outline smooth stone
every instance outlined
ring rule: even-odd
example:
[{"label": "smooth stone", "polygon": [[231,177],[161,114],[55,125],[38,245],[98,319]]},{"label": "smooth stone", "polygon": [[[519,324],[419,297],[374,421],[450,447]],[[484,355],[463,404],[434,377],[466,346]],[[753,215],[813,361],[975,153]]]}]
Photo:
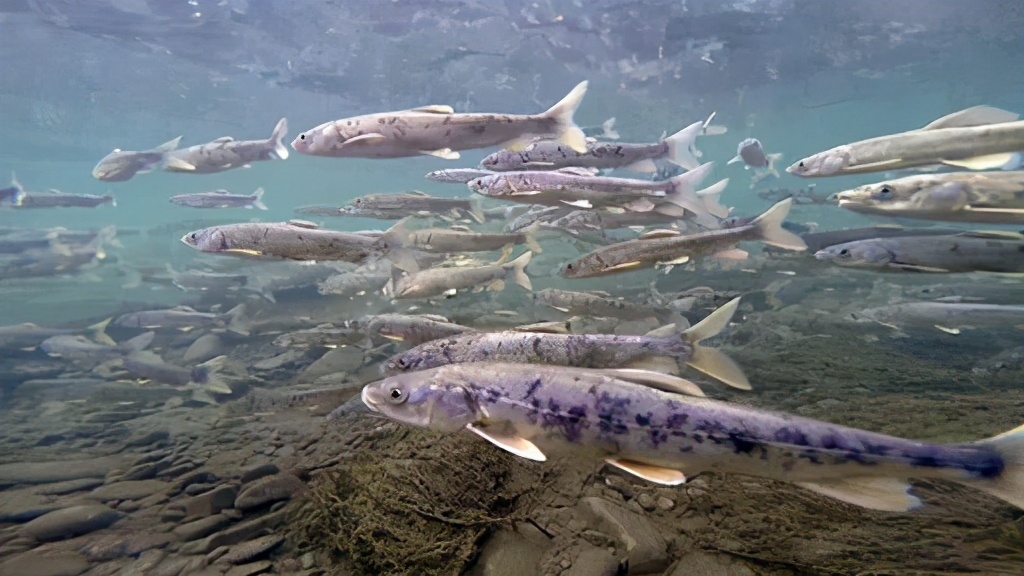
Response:
[{"label": "smooth stone", "polygon": [[666,573],[666,576],[689,576],[699,574],[703,576],[756,576],[755,572],[739,561],[722,554],[702,551],[694,551],[683,556],[675,565],[673,569]]},{"label": "smooth stone", "polygon": [[243,485],[250,483],[261,478],[279,473],[280,471],[279,467],[276,464],[270,463],[261,464],[248,469],[242,475],[240,479]]},{"label": "smooth stone", "polygon": [[179,525],[172,530],[173,534],[183,541],[190,541],[205,537],[225,527],[233,521],[231,518],[223,514],[216,514],[201,519]]},{"label": "smooth stone", "polygon": [[29,522],[21,527],[20,533],[40,541],[46,541],[59,540],[84,534],[110,526],[119,520],[123,515],[107,506],[96,504],[69,507],[48,513]]},{"label": "smooth stone", "polygon": [[85,496],[87,499],[104,501],[115,500],[137,500],[150,496],[167,489],[171,484],[163,481],[155,480],[130,480],[105,485],[97,488]]},{"label": "smooth stone", "polygon": [[[616,576],[620,569],[620,561],[607,549],[584,544],[585,547],[572,562],[571,566],[563,572],[561,576]],[[695,572],[696,576],[703,573]],[[647,572],[635,572],[639,573],[649,573]]]},{"label": "smooth stone", "polygon": [[109,471],[119,467],[124,460],[120,457],[100,457],[86,460],[71,460],[51,462],[24,462],[0,464],[0,486],[7,486],[17,484],[43,484],[88,478],[104,478]]},{"label": "smooth stone", "polygon": [[630,570],[639,573],[655,573],[665,570],[669,564],[668,545],[665,538],[656,526],[643,516],[597,497],[586,497],[581,500],[582,513],[592,515],[596,521],[598,530],[613,537],[623,544],[628,556]]},{"label": "smooth stone", "polygon": [[248,562],[257,558],[269,552],[282,544],[285,540],[283,536],[277,534],[276,533],[233,545],[228,552],[217,559],[218,563],[240,564]]},{"label": "smooth stone", "polygon": [[31,488],[17,490],[9,490],[0,492],[0,522],[13,522],[18,523],[27,522],[48,513],[61,508],[59,504],[50,501],[50,499],[38,494]]},{"label": "smooth stone", "polygon": [[72,480],[42,485],[35,488],[34,493],[42,495],[64,495],[87,490],[103,485],[103,480],[100,478],[84,478],[82,479]]},{"label": "smooth stone", "polygon": [[43,553],[36,551],[30,551],[19,555],[0,564],[0,575],[21,576],[78,576],[90,568],[89,562],[81,555],[70,551]]},{"label": "smooth stone", "polygon": [[250,576],[267,571],[273,564],[272,562],[264,560],[258,562],[234,566],[225,573],[224,576]]},{"label": "smooth stone", "polygon": [[210,536],[200,541],[191,542],[182,547],[183,552],[186,546],[197,544],[201,553],[207,553],[221,546],[236,544],[252,538],[283,523],[287,518],[287,511],[271,513],[231,527]]},{"label": "smooth stone", "polygon": [[260,479],[245,487],[234,502],[234,507],[243,510],[253,509],[276,501],[289,499],[306,489],[306,484],[292,474],[282,473]]},{"label": "smooth stone", "polygon": [[134,562],[123,570],[121,574],[130,575],[150,575],[154,569],[164,565],[168,555],[167,551],[160,549],[151,549],[142,552]]},{"label": "smooth stone", "polygon": [[223,510],[233,507],[238,491],[236,487],[232,485],[222,485],[208,492],[189,498],[184,504],[185,517],[190,520],[204,517],[219,513]]},{"label": "smooth stone", "polygon": [[312,383],[318,378],[326,375],[347,372],[362,367],[364,359],[364,352],[359,348],[352,346],[333,348],[311,364],[302,372],[296,376],[296,383]]},{"label": "smooth stone", "polygon": [[[550,547],[552,541],[531,524],[521,523],[515,529],[501,528],[488,538],[481,550],[479,558],[470,572],[471,576],[531,575],[540,573],[540,563],[543,556]],[[305,566],[305,556],[303,556],[304,568],[312,568]],[[314,559],[310,554],[310,560]]]},{"label": "smooth stone", "polygon": [[212,359],[222,354],[225,349],[224,341],[216,334],[208,333],[197,338],[188,348],[183,355],[183,362],[192,365],[204,362]]},{"label": "smooth stone", "polygon": [[172,539],[169,535],[165,534],[149,532],[120,532],[98,535],[78,551],[89,560],[93,562],[106,562],[121,558],[137,557],[144,552],[153,549],[160,549],[168,545]]},{"label": "smooth stone", "polygon": [[165,430],[156,430],[146,433],[142,433],[136,434],[128,438],[125,442],[125,447],[142,447],[168,440],[170,436],[169,432]]}]

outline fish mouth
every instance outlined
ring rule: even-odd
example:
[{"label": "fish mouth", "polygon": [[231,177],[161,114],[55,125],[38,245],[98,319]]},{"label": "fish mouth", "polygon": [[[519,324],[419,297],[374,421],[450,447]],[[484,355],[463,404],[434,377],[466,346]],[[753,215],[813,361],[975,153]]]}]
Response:
[{"label": "fish mouth", "polygon": [[813,255],[818,260],[823,261],[830,260],[831,256],[824,250],[820,250]]},{"label": "fish mouth", "polygon": [[375,402],[370,393],[370,386],[372,385],[367,385],[362,389],[361,394],[361,400],[371,411],[380,413],[379,405]]}]

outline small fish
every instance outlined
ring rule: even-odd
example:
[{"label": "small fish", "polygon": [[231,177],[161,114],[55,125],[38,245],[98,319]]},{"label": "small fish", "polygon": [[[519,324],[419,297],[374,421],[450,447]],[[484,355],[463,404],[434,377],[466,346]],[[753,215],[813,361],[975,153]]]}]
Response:
[{"label": "small fish", "polygon": [[547,288],[534,293],[534,300],[550,308],[572,316],[609,317],[627,321],[650,318],[654,318],[667,323],[681,324],[686,321],[675,313],[667,310],[663,307],[648,304],[629,298],[616,298],[608,294],[572,291],[552,288]]},{"label": "small fish", "polygon": [[99,161],[92,171],[93,177],[98,180],[110,182],[121,182],[129,180],[137,174],[148,172],[162,165],[168,153],[175,150],[181,139],[181,135],[153,149],[144,151],[127,151],[116,149]]},{"label": "small fish", "polygon": [[178,195],[170,197],[169,201],[177,205],[198,208],[240,208],[264,210],[269,209],[262,201],[264,190],[261,186],[255,190],[252,195],[234,194],[230,193],[226,190],[220,189],[213,191]]},{"label": "small fish", "polygon": [[1024,149],[1024,121],[1018,121],[1018,114],[987,106],[976,106],[940,118],[920,129],[863,140],[840,146],[806,157],[787,168],[788,173],[804,177],[815,177],[889,171],[904,168],[940,164],[976,170],[999,168],[1011,160],[1014,152]]},{"label": "small fish", "polygon": [[45,248],[30,249],[21,253],[15,258],[0,259],[0,279],[23,278],[60,275],[73,273],[84,268],[94,266],[107,257],[106,247],[116,242],[116,227],[108,226],[98,231],[92,239],[83,244],[67,245],[57,239]]},{"label": "small fish", "polygon": [[284,160],[288,158],[289,152],[282,142],[288,131],[287,119],[282,118],[277,123],[269,139],[263,140],[238,141],[226,136],[205,144],[197,145],[167,153],[163,167],[165,171],[199,174],[216,173],[247,166],[253,162],[273,160]]},{"label": "small fish", "polygon": [[716,254],[721,258],[740,259],[746,258],[746,253],[732,247],[740,241],[758,240],[783,249],[799,251],[806,249],[806,245],[800,237],[782,228],[782,224],[792,204],[792,200],[788,199],[777,203],[748,224],[726,229],[720,229],[688,235],[681,235],[674,231],[657,231],[640,238],[601,247],[562,267],[560,275],[567,278],[582,278],[623,272],[652,267],[662,263],[677,264],[703,255]]},{"label": "small fish", "polygon": [[586,137],[607,140],[619,140],[620,135],[614,128],[616,121],[616,117],[611,117],[606,120],[599,126],[586,126],[581,128]]},{"label": "small fish", "polygon": [[749,390],[750,385],[742,371],[730,358],[720,351],[699,346],[701,341],[718,335],[729,323],[739,303],[738,297],[718,309],[697,325],[680,330],[674,324],[644,336],[597,334],[561,334],[523,331],[479,332],[466,332],[423,343],[393,356],[382,365],[382,375],[389,376],[404,372],[425,370],[448,364],[475,362],[508,362],[553,365],[582,368],[614,368],[657,369],[664,372],[679,373],[679,363],[686,364],[733,387]]},{"label": "small fish", "polygon": [[358,319],[346,322],[346,325],[369,336],[378,336],[394,341],[407,343],[414,346],[438,339],[450,337],[467,332],[475,332],[475,329],[451,322],[446,317],[432,314],[413,315],[395,314],[375,314],[362,317]]},{"label": "small fish", "polygon": [[948,445],[912,441],[789,414],[766,411],[739,404],[709,399],[691,382],[660,373],[641,370],[598,370],[539,365],[483,362],[449,365],[390,377],[364,386],[360,398],[372,410],[401,423],[447,433],[469,430],[498,447],[520,457],[543,462],[556,453],[583,463],[605,463],[653,483],[676,486],[705,471],[788,481],[815,492],[864,508],[904,512],[922,504],[911,493],[907,478],[947,479],[984,492],[1024,510],[1024,426],[979,442]]},{"label": "small fish", "polygon": [[10,188],[0,191],[0,206],[15,209],[38,209],[72,207],[85,207],[92,208],[107,204],[116,205],[116,200],[111,195],[97,196],[98,195],[64,193],[57,190],[51,190],[47,192],[26,192],[13,173]]},{"label": "small fish", "polygon": [[585,94],[588,85],[585,80],[579,84],[561,101],[542,114],[528,115],[457,113],[449,106],[429,105],[413,109],[360,116],[328,122],[300,134],[291,144],[297,152],[314,156],[360,158],[395,158],[428,155],[450,160],[459,158],[459,151],[502,145],[520,149],[536,138],[556,138],[578,151],[586,150],[585,136],[572,119]]},{"label": "small fish", "polygon": [[425,177],[430,180],[437,182],[448,183],[467,183],[474,179],[494,174],[494,171],[472,168],[461,168],[459,169],[446,169],[434,171],[427,173]]},{"label": "small fish", "polygon": [[409,230],[407,219],[403,219],[390,228],[379,240],[379,244],[385,251],[385,256],[397,267],[408,272],[418,271],[418,265],[410,250],[432,253],[467,253],[507,249],[511,250],[511,246],[524,244],[535,254],[543,251],[537,242],[532,231],[513,233],[483,233],[437,228]]},{"label": "small fish", "polygon": [[747,138],[739,143],[737,150],[737,156],[729,160],[728,164],[743,162],[745,169],[754,169],[754,175],[751,182],[751,187],[761,180],[770,175],[779,178],[779,174],[775,167],[775,163],[782,157],[782,153],[769,154],[765,153],[759,140],[752,138]]},{"label": "small fish", "polygon": [[467,214],[478,222],[483,223],[486,219],[480,206],[479,198],[453,198],[437,197],[415,190],[402,193],[384,194],[372,194],[355,198],[347,205],[336,208],[314,206],[295,209],[296,214],[309,214],[333,216],[343,216],[398,220],[411,216],[440,216],[451,214],[460,217]]},{"label": "small fish", "polygon": [[152,343],[155,333],[150,331],[139,335],[121,343],[113,344],[106,344],[94,342],[81,335],[56,335],[46,339],[40,344],[40,348],[49,356],[62,358],[77,362],[90,363],[94,365],[140,352],[146,348]]},{"label": "small fish", "polygon": [[1024,272],[1024,236],[1014,233],[965,232],[953,235],[937,236],[911,236],[860,240],[828,247],[815,253],[815,259],[831,262],[840,266],[865,269],[944,273],[963,272],[984,272],[1015,273]]},{"label": "small fish", "polygon": [[234,332],[246,333],[238,329],[239,323],[245,308],[245,304],[241,304],[224,313],[201,312],[187,306],[180,306],[168,309],[147,310],[122,314],[113,321],[114,325],[123,327],[149,329],[161,328],[184,329],[199,328],[216,325],[229,325]]},{"label": "small fish", "polygon": [[[807,245],[810,252],[817,252],[828,247],[849,242],[879,238],[914,236],[950,235],[960,233],[960,230],[953,228],[909,228],[893,225],[877,225],[867,227],[819,232],[801,233],[800,235]],[[736,222],[740,224],[745,222]]]},{"label": "small fish", "polygon": [[416,298],[427,298],[455,291],[469,289],[479,290],[484,288],[494,291],[503,289],[507,278],[511,277],[516,284],[528,291],[532,291],[532,283],[524,271],[532,257],[532,252],[526,252],[513,261],[502,264],[461,268],[434,268],[423,270],[404,276],[396,276],[392,283],[393,297],[397,299]]},{"label": "small fish", "polygon": [[219,373],[227,357],[222,356],[198,365],[190,369],[169,364],[152,352],[139,352],[117,359],[116,365],[127,372],[134,378],[153,381],[181,388],[192,387],[202,391],[217,394],[232,394],[232,390]]},{"label": "small fish", "polygon": [[1007,171],[1003,172],[958,172],[916,175],[866,185],[836,193],[834,197],[842,208],[861,213],[936,220],[1008,224],[1024,224],[1024,171]]},{"label": "small fish", "polygon": [[851,320],[862,323],[871,322],[894,328],[933,330],[937,325],[952,329],[986,329],[995,331],[1015,329],[1019,330],[1024,329],[1024,305],[1008,305],[967,302],[911,302],[866,309],[862,309],[851,315]]},{"label": "small fish", "polygon": [[689,170],[697,168],[700,164],[694,145],[697,136],[702,133],[703,123],[697,122],[658,142],[642,144],[595,142],[588,143],[585,151],[579,153],[558,141],[542,140],[531,144],[522,151],[504,150],[491,154],[481,161],[481,167],[488,170],[498,171],[557,170],[570,167],[591,168],[604,170],[622,168],[638,172],[653,173],[658,172],[657,160],[665,160]]},{"label": "small fish", "polygon": [[183,243],[202,252],[245,256],[268,257],[308,261],[328,261],[339,260],[359,264],[380,251],[376,247],[376,239],[357,234],[321,229],[314,223],[296,220],[277,223],[243,223],[215,226],[188,233],[180,239]]}]

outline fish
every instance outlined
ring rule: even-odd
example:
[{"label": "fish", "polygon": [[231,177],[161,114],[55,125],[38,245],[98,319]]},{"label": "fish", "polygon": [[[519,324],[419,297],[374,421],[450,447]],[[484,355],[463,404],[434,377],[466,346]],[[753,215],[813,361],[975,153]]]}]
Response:
[{"label": "fish", "polygon": [[390,260],[396,267],[408,272],[419,271],[419,266],[411,250],[429,253],[466,253],[507,249],[524,244],[534,253],[541,253],[542,249],[535,239],[532,231],[513,233],[484,233],[436,228],[410,230],[407,225],[409,219],[403,219],[394,225],[377,241],[385,252],[384,256]]},{"label": "fish", "polygon": [[563,266],[558,274],[566,278],[583,278],[611,274],[652,267],[658,264],[679,264],[700,256],[715,254],[722,258],[741,259],[746,258],[746,253],[733,248],[740,241],[759,240],[773,246],[789,250],[800,251],[806,249],[806,245],[800,237],[782,228],[782,224],[792,204],[791,199],[786,199],[774,205],[748,224],[726,229],[713,230],[689,235],[680,235],[674,231],[655,231],[639,238],[598,248]]},{"label": "fish", "polygon": [[600,334],[564,334],[521,331],[469,332],[452,335],[418,345],[409,350],[397,353],[380,366],[385,377],[404,372],[420,371],[448,364],[479,362],[505,362],[553,365],[581,368],[617,368],[656,369],[661,372],[678,373],[680,363],[688,365],[732,387],[749,390],[750,384],[743,372],[730,357],[717,350],[700,346],[700,341],[717,336],[731,321],[740,301],[736,298],[721,307],[696,325],[680,331],[673,324],[643,336]]},{"label": "fish", "polygon": [[25,250],[15,257],[0,259],[0,280],[19,278],[50,276],[72,273],[87,267],[93,266],[107,257],[106,246],[116,242],[116,227],[108,226],[98,231],[92,240],[84,244],[68,245],[58,241],[51,242],[49,247]]},{"label": "fish", "polygon": [[490,175],[495,173],[495,171],[472,168],[459,168],[457,169],[445,169],[429,172],[424,176],[429,180],[444,183],[461,183],[465,184],[474,179]]},{"label": "fish", "polygon": [[904,168],[940,164],[975,170],[1001,167],[1011,159],[1013,152],[1024,149],[1024,121],[1017,120],[1018,114],[987,106],[976,106],[942,117],[920,129],[863,140],[839,146],[802,159],[787,168],[788,173],[803,177],[814,177],[881,172]]},{"label": "fish", "polygon": [[283,142],[288,130],[287,118],[281,118],[275,126],[269,139],[262,140],[239,141],[227,136],[221,137],[211,142],[168,152],[163,165],[164,171],[198,174],[216,173],[248,166],[253,162],[275,160],[287,160],[289,153]]},{"label": "fish", "polygon": [[116,365],[128,373],[134,378],[162,383],[181,388],[194,387],[203,391],[218,394],[232,394],[232,389],[218,373],[227,357],[220,356],[191,368],[185,368],[167,363],[154,353],[142,351],[116,360]]},{"label": "fish", "polygon": [[524,271],[532,257],[532,252],[527,251],[513,261],[501,264],[464,268],[434,268],[423,270],[404,276],[397,276],[393,279],[392,288],[393,297],[397,299],[418,298],[427,298],[455,291],[485,287],[490,290],[497,291],[504,288],[506,279],[511,277],[514,283],[527,290],[532,292],[532,283]]},{"label": "fish", "polygon": [[545,112],[537,115],[521,115],[474,113],[457,113],[448,105],[430,105],[412,109],[359,116],[327,122],[300,134],[291,143],[292,148],[303,154],[326,157],[369,158],[396,158],[428,155],[450,160],[458,159],[460,151],[503,145],[507,147],[522,148],[536,137],[556,138],[579,152],[586,149],[585,135],[572,119],[586,92],[588,82],[580,83],[564,98]]},{"label": "fish", "polygon": [[398,220],[410,216],[441,216],[450,214],[458,218],[468,215],[479,223],[486,221],[478,198],[449,198],[432,196],[417,190],[391,194],[372,194],[355,198],[348,204],[339,208],[316,207],[302,207],[295,210],[297,214],[310,215],[345,216],[394,220]]},{"label": "fish", "polygon": [[614,128],[616,121],[616,117],[610,117],[599,126],[587,126],[580,128],[586,137],[591,138],[610,140],[618,140],[621,136]]},{"label": "fish", "polygon": [[577,208],[614,208],[640,212],[658,212],[669,216],[682,217],[688,213],[709,219],[716,214],[723,214],[721,207],[707,204],[696,194],[695,188],[712,169],[714,163],[706,163],[698,168],[664,182],[658,182],[586,175],[568,169],[546,172],[506,172],[469,181],[468,187],[476,193],[492,198],[546,206],[569,206]]},{"label": "fish", "polygon": [[417,372],[398,374],[363,387],[360,397],[369,409],[397,422],[442,433],[473,432],[497,447],[523,458],[543,462],[551,456],[563,456],[579,463],[605,464],[658,485],[676,486],[706,471],[784,481],[863,508],[888,511],[907,511],[922,504],[911,492],[907,478],[932,478],[949,480],[986,493],[1019,508],[1024,508],[1024,426],[975,443],[944,445],[909,440],[804,417],[706,398],[695,384],[655,372],[640,370],[592,370],[555,366],[490,363],[452,364]]},{"label": "fish", "polygon": [[187,233],[181,239],[182,243],[202,252],[242,256],[265,257],[307,261],[333,261],[338,260],[353,263],[360,263],[379,253],[375,239],[362,235],[323,229],[312,223],[299,220],[291,220],[287,222],[267,223],[242,223],[214,226]]},{"label": "fish", "polygon": [[895,238],[911,236],[940,236],[957,234],[963,231],[953,228],[911,228],[895,225],[876,225],[866,227],[818,232],[812,232],[800,234],[810,252],[815,253],[828,247],[855,241],[882,238]]},{"label": "fish", "polygon": [[13,173],[10,187],[0,197],[0,207],[16,209],[38,209],[72,207],[83,207],[92,208],[107,204],[116,205],[115,197],[108,195],[98,196],[98,195],[66,193],[53,189],[47,192],[26,192]]},{"label": "fish", "polygon": [[263,202],[264,188],[258,187],[252,195],[234,194],[222,189],[205,192],[176,195],[169,198],[171,203],[181,206],[200,208],[240,208],[264,210],[269,210]]},{"label": "fish", "polygon": [[651,318],[655,318],[661,321],[680,324],[682,319],[676,314],[669,312],[660,306],[639,302],[634,299],[616,298],[607,293],[582,292],[551,288],[546,288],[533,294],[534,301],[568,315],[575,316],[608,317],[627,321]]},{"label": "fish", "polygon": [[149,329],[161,328],[184,329],[200,328],[217,325],[227,325],[232,331],[239,331],[241,319],[245,309],[244,303],[239,305],[224,313],[201,312],[187,306],[179,306],[167,309],[146,310],[122,314],[113,320],[114,325],[123,327]]},{"label": "fish", "polygon": [[934,220],[1004,224],[1024,224],[1024,171],[1006,171],[1002,172],[960,172],[914,175],[861,186],[833,194],[840,207],[859,213]]},{"label": "fish", "polygon": [[142,151],[128,151],[116,149],[100,160],[91,173],[95,179],[108,182],[121,182],[129,180],[137,174],[146,173],[161,166],[165,161],[167,154],[177,148],[182,136],[179,136],[153,149]]},{"label": "fish", "polygon": [[769,175],[779,179],[779,174],[775,167],[775,163],[782,158],[782,153],[766,154],[759,140],[755,138],[746,138],[737,145],[737,155],[728,161],[728,165],[741,161],[746,169],[755,169],[751,181],[751,188]]},{"label": "fish", "polygon": [[52,336],[43,341],[39,347],[49,356],[62,358],[77,362],[96,364],[134,354],[142,351],[150,345],[155,336],[155,332],[149,331],[120,343],[97,343],[80,334],[70,335],[64,334]]},{"label": "fish", "polygon": [[694,145],[697,136],[702,133],[703,122],[697,122],[655,143],[632,144],[627,143],[588,142],[585,151],[577,151],[556,140],[543,140],[532,143],[523,150],[503,150],[490,154],[481,161],[480,167],[487,170],[502,172],[510,171],[553,170],[570,167],[591,168],[604,170],[622,168],[633,171],[653,174],[658,171],[657,160],[665,160],[688,170],[693,170],[700,165]]},{"label": "fish", "polygon": [[438,339],[445,338],[468,332],[475,332],[476,329],[451,322],[446,317],[433,314],[410,315],[402,314],[375,314],[366,316],[353,320],[347,321],[346,325],[369,336],[379,336],[393,341],[407,343],[414,346]]},{"label": "fish", "polygon": [[1015,273],[1024,272],[1024,235],[1006,232],[965,232],[960,234],[937,236],[912,236],[861,240],[828,247],[815,253],[815,258],[821,261],[827,261],[843,267],[883,270],[942,273],[965,272],[982,272]]},{"label": "fish", "polygon": [[1009,328],[1024,329],[1024,305],[1010,305],[967,302],[907,302],[903,303],[859,310],[849,316],[852,321],[860,323],[872,322],[896,329],[937,329],[949,333],[958,333],[962,330],[971,329],[1005,330]]},{"label": "fish", "polygon": [[[69,328],[52,328],[40,326],[33,323],[22,323],[14,325],[0,326],[0,348],[34,349],[47,339],[56,336],[76,335],[84,330]],[[93,341],[104,345],[115,345],[116,343],[106,335],[105,330],[111,320],[109,319],[90,326],[85,330],[91,331]]]}]

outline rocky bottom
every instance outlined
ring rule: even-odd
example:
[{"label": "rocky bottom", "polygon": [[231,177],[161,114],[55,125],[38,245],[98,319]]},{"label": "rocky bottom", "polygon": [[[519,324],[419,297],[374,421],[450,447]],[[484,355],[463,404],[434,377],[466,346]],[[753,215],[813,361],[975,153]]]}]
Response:
[{"label": "rocky bottom", "polygon": [[[0,453],[0,575],[56,576],[228,574],[567,575],[663,574],[667,575],[1020,574],[1024,565],[1024,513],[977,491],[941,482],[914,482],[925,508],[905,514],[871,512],[840,503],[790,485],[751,478],[704,474],[677,488],[659,487],[605,468],[586,468],[560,461],[537,463],[514,458],[469,434],[443,435],[404,427],[357,412],[328,423],[322,416],[356,391],[326,397],[317,405],[293,400],[298,387],[256,388],[250,395],[219,407],[193,405],[157,388],[83,382],[71,391],[28,384],[7,391]],[[746,395],[704,383],[711,396],[937,443],[975,440],[1007,430],[1024,422],[1024,371],[1015,355],[989,361],[984,342],[947,338],[930,342],[874,336],[818,325],[788,308],[768,319],[754,317],[730,331],[728,352],[744,366],[758,390]]]}]

